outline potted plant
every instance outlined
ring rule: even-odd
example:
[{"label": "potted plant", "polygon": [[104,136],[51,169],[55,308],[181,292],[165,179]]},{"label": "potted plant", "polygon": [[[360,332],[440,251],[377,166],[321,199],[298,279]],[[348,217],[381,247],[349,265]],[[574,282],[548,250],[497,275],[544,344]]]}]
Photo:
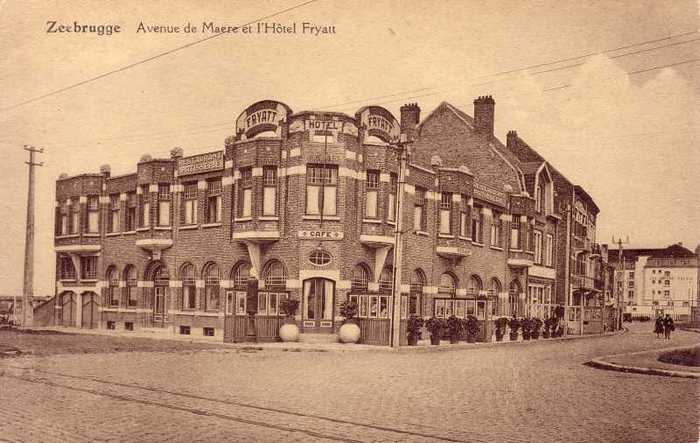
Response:
[{"label": "potted plant", "polygon": [[531,337],[532,323],[531,319],[526,317],[521,322],[521,324],[523,340],[530,340]]},{"label": "potted plant", "polygon": [[280,305],[280,311],[285,315],[282,327],[280,327],[279,332],[280,339],[285,342],[296,342],[299,338],[299,328],[296,324],[293,319],[299,307],[299,300],[295,299],[288,299],[281,300]]},{"label": "potted plant", "polygon": [[357,316],[358,308],[357,303],[353,300],[346,300],[340,304],[339,314],[345,318],[345,319],[338,332],[338,337],[341,343],[356,343],[359,341],[361,332],[360,328],[353,319]]},{"label": "potted plant", "polygon": [[407,322],[407,340],[409,346],[416,346],[421,334],[421,329],[424,324],[423,318],[415,315],[411,315]]},{"label": "potted plant", "polygon": [[539,339],[541,329],[543,324],[542,320],[536,317],[532,319],[531,320],[531,335],[532,339]]},{"label": "potted plant", "polygon": [[464,327],[462,320],[453,315],[448,318],[446,323],[448,336],[451,344],[457,344],[461,337]]},{"label": "potted plant", "polygon": [[550,335],[551,325],[553,318],[549,317],[544,320],[544,322],[542,330],[542,335],[544,339],[550,338]]},{"label": "potted plant", "polygon": [[565,310],[563,306],[560,305],[555,308],[555,314],[556,318],[560,319],[564,317],[565,313]]},{"label": "potted plant", "polygon": [[505,317],[501,317],[493,321],[494,322],[496,339],[498,342],[502,341],[505,334],[505,330],[508,323],[508,319]]},{"label": "potted plant", "polygon": [[479,327],[479,323],[476,317],[472,316],[473,315],[468,315],[465,322],[465,327],[467,335],[467,343],[474,343],[478,334],[480,330]]},{"label": "potted plant", "polygon": [[425,322],[425,326],[431,335],[431,345],[439,345],[441,336],[443,331],[446,327],[445,319],[434,317],[432,317]]},{"label": "potted plant", "polygon": [[514,316],[508,321],[508,325],[510,330],[509,335],[510,341],[517,341],[518,337],[518,332],[521,325],[520,320],[518,319]]}]

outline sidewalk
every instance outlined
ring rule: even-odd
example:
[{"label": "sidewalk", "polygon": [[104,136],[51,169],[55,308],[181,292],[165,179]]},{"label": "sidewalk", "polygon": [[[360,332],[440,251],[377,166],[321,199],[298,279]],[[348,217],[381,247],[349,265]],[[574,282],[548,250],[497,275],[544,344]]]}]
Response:
[{"label": "sidewalk", "polygon": [[601,369],[644,374],[689,378],[700,378],[700,367],[684,366],[665,363],[658,360],[659,356],[664,353],[675,350],[688,349],[688,345],[684,346],[674,347],[654,350],[612,355],[596,358],[587,363],[590,366]]}]

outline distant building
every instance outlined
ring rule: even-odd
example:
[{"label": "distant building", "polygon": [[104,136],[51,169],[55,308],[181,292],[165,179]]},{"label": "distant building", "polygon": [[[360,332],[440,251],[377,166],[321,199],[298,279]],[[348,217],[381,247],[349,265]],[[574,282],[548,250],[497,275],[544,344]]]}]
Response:
[{"label": "distant building", "polygon": [[622,265],[618,267],[619,261],[619,254],[617,249],[610,251],[610,260],[616,267],[618,291],[622,291],[625,311],[634,318],[647,316],[652,317],[669,314],[675,319],[681,321],[689,321],[693,307],[698,307],[699,256],[678,243],[662,248],[623,249],[622,258]]}]

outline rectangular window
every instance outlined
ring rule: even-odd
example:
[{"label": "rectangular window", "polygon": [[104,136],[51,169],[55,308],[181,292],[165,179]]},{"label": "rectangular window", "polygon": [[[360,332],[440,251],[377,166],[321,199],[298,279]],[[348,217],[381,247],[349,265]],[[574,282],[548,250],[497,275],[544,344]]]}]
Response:
[{"label": "rectangular window", "polygon": [[60,279],[65,280],[75,280],[76,278],[75,267],[74,269],[73,263],[70,257],[60,257],[60,266],[59,273]]},{"label": "rectangular window", "polygon": [[263,168],[263,215],[268,216],[272,216],[276,215],[277,199],[277,168],[274,166],[267,166]]},{"label": "rectangular window", "polygon": [[545,262],[544,264],[547,266],[552,266],[553,264],[553,236],[550,234],[546,234],[545,249],[545,254],[544,258]]},{"label": "rectangular window", "polygon": [[337,214],[336,204],[338,177],[338,166],[334,165],[307,165],[306,208],[306,213],[310,215],[330,215],[332,216]]},{"label": "rectangular window", "polygon": [[466,195],[462,195],[461,200],[460,225],[460,236],[467,238],[469,237],[470,215],[470,207],[468,204],[469,199]]},{"label": "rectangular window", "polygon": [[378,218],[378,202],[379,180],[379,171],[367,171],[365,210],[365,218]]},{"label": "rectangular window", "polygon": [[478,243],[482,243],[483,216],[482,211],[482,207],[476,205],[473,207],[471,223],[472,240]]},{"label": "rectangular window", "polygon": [[170,188],[169,184],[158,184],[158,226],[165,227],[170,226],[170,219],[171,197]]},{"label": "rectangular window", "polygon": [[96,196],[87,196],[87,233],[99,233],[99,197],[95,195]]},{"label": "rectangular window", "polygon": [[128,192],[127,195],[126,207],[125,228],[126,231],[135,231],[136,227],[137,213],[137,196],[135,192]]},{"label": "rectangular window", "polygon": [[535,230],[534,233],[534,259],[535,263],[540,264],[542,263],[542,232]]},{"label": "rectangular window", "polygon": [[239,315],[245,315],[246,313],[246,308],[247,296],[246,292],[241,291],[237,291],[236,294],[236,314]]},{"label": "rectangular window", "polygon": [[267,303],[268,299],[268,293],[264,292],[259,292],[258,295],[258,310],[257,314],[260,315],[267,315],[268,311],[268,307]]},{"label": "rectangular window", "polygon": [[426,204],[426,190],[418,187],[415,190],[414,217],[414,231],[426,231],[425,223],[426,224],[425,218]]},{"label": "rectangular window", "polygon": [[193,277],[183,278],[182,284],[183,302],[183,309],[192,310],[196,309],[196,290],[195,281]]},{"label": "rectangular window", "polygon": [[97,279],[97,256],[82,256],[80,260],[81,264],[81,279]]},{"label": "rectangular window", "polygon": [[70,234],[78,234],[80,229],[80,205],[78,199],[73,199],[70,208],[71,212],[70,229]]},{"label": "rectangular window", "polygon": [[249,168],[241,168],[240,172],[241,176],[239,182],[238,217],[252,217],[252,190],[253,186],[252,175],[252,168],[248,167]]},{"label": "rectangular window", "polygon": [[444,234],[451,234],[451,221],[452,199],[452,193],[444,192],[441,195],[441,199],[439,215],[439,233]]},{"label": "rectangular window", "polygon": [[492,217],[490,238],[491,246],[501,247],[501,224],[500,213],[494,211]]},{"label": "rectangular window", "polygon": [[150,221],[151,217],[150,210],[150,202],[149,189],[147,185],[142,188],[141,201],[141,214],[140,227],[146,228],[150,226]]},{"label": "rectangular window", "polygon": [[111,194],[110,197],[110,202],[109,223],[108,230],[113,233],[120,231],[120,201],[119,194]]},{"label": "rectangular window", "polygon": [[207,180],[207,200],[206,223],[217,223],[221,222],[222,182],[220,178]]},{"label": "rectangular window", "polygon": [[396,200],[398,183],[397,180],[397,175],[393,173],[390,174],[390,179],[387,210],[388,212],[388,221],[396,221],[396,206],[397,198]]},{"label": "rectangular window", "polygon": [[59,221],[60,225],[58,232],[62,235],[67,235],[69,232],[69,219],[68,212],[71,208],[66,208],[64,207],[60,209]]},{"label": "rectangular window", "polygon": [[632,280],[633,281],[628,281],[628,288],[634,288],[634,281]]},{"label": "rectangular window", "polygon": [[192,183],[186,183],[183,187],[183,203],[182,216],[181,220],[184,225],[190,225],[197,224],[198,193],[197,182]]}]

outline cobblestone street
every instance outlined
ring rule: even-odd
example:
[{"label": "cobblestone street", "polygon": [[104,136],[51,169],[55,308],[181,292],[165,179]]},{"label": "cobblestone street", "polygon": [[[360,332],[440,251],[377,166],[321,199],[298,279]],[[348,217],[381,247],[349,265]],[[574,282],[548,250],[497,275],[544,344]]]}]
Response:
[{"label": "cobblestone street", "polygon": [[119,353],[10,359],[0,360],[0,416],[0,437],[12,441],[77,441],[98,440],[179,441],[304,441],[327,440],[358,441],[632,441],[698,442],[698,386],[695,380],[604,371],[582,365],[597,356],[697,343],[698,334],[680,331],[669,341],[655,339],[650,324],[634,325],[629,333],[618,336],[441,352],[292,352],[225,349],[168,353]]}]

